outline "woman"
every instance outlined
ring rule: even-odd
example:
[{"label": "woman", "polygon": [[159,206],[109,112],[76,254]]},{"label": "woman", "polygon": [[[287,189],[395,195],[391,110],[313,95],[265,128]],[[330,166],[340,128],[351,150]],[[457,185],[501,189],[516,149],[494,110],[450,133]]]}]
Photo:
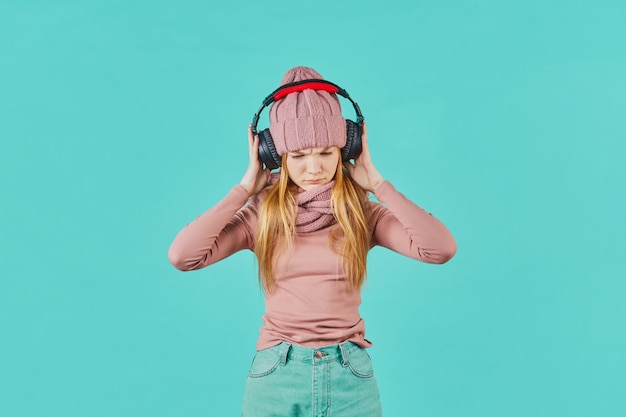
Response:
[{"label": "woman", "polygon": [[[311,416],[364,417],[381,415],[381,405],[369,355],[365,350],[372,345],[365,337],[365,325],[359,314],[360,289],[365,277],[367,251],[378,244],[415,259],[430,263],[445,263],[455,254],[455,240],[443,224],[403,196],[380,174],[371,161],[365,128],[360,136],[362,151],[353,163],[341,160],[352,122],[344,120],[336,94],[314,87],[287,93],[272,103],[269,134],[281,170],[272,175],[259,159],[260,140],[251,126],[248,130],[249,165],[242,179],[223,200],[180,231],[170,248],[169,259],[180,270],[193,270],[205,267],[243,249],[253,250],[258,259],[260,282],[264,290],[266,309],[254,359],[248,375],[243,404],[243,416]],[[306,80],[323,78],[312,68],[296,67],[286,73],[280,85],[287,86]],[[382,204],[368,200],[368,192],[373,194]]]}]

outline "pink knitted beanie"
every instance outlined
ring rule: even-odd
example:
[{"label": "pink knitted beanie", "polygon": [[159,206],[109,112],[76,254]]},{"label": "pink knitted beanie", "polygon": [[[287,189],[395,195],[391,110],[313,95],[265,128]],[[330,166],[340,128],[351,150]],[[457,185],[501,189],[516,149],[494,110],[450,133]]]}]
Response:
[{"label": "pink knitted beanie", "polygon": [[[272,104],[270,111],[270,131],[277,152],[280,156],[285,153],[313,147],[325,147],[336,146],[340,148],[344,147],[346,143],[346,126],[337,96],[332,93],[307,89],[303,91],[290,94]],[[284,76],[280,85],[310,79],[323,79],[321,75],[313,69],[301,66],[290,69]]]}]

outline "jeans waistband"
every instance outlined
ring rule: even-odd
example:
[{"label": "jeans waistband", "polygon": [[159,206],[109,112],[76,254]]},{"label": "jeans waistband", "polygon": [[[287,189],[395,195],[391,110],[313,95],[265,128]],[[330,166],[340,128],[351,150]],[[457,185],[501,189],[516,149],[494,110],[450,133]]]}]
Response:
[{"label": "jeans waistband", "polygon": [[345,366],[347,364],[350,352],[361,348],[361,347],[349,341],[333,345],[313,348],[289,343],[284,341],[269,349],[271,349],[279,355],[282,365],[289,361],[298,361],[313,364],[322,362],[339,361]]}]

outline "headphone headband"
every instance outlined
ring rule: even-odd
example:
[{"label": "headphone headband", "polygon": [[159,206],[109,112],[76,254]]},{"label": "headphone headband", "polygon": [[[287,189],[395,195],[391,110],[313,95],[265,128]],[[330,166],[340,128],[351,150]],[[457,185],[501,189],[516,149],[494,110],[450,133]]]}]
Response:
[{"label": "headphone headband", "polygon": [[258,111],[254,115],[252,123],[252,128],[253,134],[257,134],[257,126],[260,114],[263,109],[274,102],[279,100],[292,93],[299,92],[309,89],[320,91],[326,91],[330,93],[338,94],[347,99],[351,102],[356,112],[357,118],[356,122],[360,124],[363,122],[364,118],[357,103],[354,101],[344,89],[333,83],[322,79],[310,79],[289,83],[279,87],[264,99],[262,104]]},{"label": "headphone headband", "polygon": [[282,98],[291,93],[304,91],[305,89],[309,89],[328,92],[342,95],[343,97],[347,97],[347,92],[335,84],[331,82],[321,79],[309,79],[300,81],[289,83],[279,87],[264,99],[264,104],[267,105]]}]

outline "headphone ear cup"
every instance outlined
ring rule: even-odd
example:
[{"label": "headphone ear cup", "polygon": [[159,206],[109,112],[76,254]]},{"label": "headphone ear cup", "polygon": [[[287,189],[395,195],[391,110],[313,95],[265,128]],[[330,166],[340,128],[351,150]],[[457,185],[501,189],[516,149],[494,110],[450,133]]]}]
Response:
[{"label": "headphone ear cup", "polygon": [[346,145],[341,149],[342,159],[344,161],[348,161],[352,159],[356,159],[361,153],[362,149],[362,127],[360,123],[353,122],[352,120],[346,120],[346,130],[347,128]]},{"label": "headphone ear cup", "polygon": [[258,133],[259,139],[259,159],[267,168],[272,169],[276,169],[280,167],[281,163],[281,159],[276,150],[269,128],[263,130]]}]

